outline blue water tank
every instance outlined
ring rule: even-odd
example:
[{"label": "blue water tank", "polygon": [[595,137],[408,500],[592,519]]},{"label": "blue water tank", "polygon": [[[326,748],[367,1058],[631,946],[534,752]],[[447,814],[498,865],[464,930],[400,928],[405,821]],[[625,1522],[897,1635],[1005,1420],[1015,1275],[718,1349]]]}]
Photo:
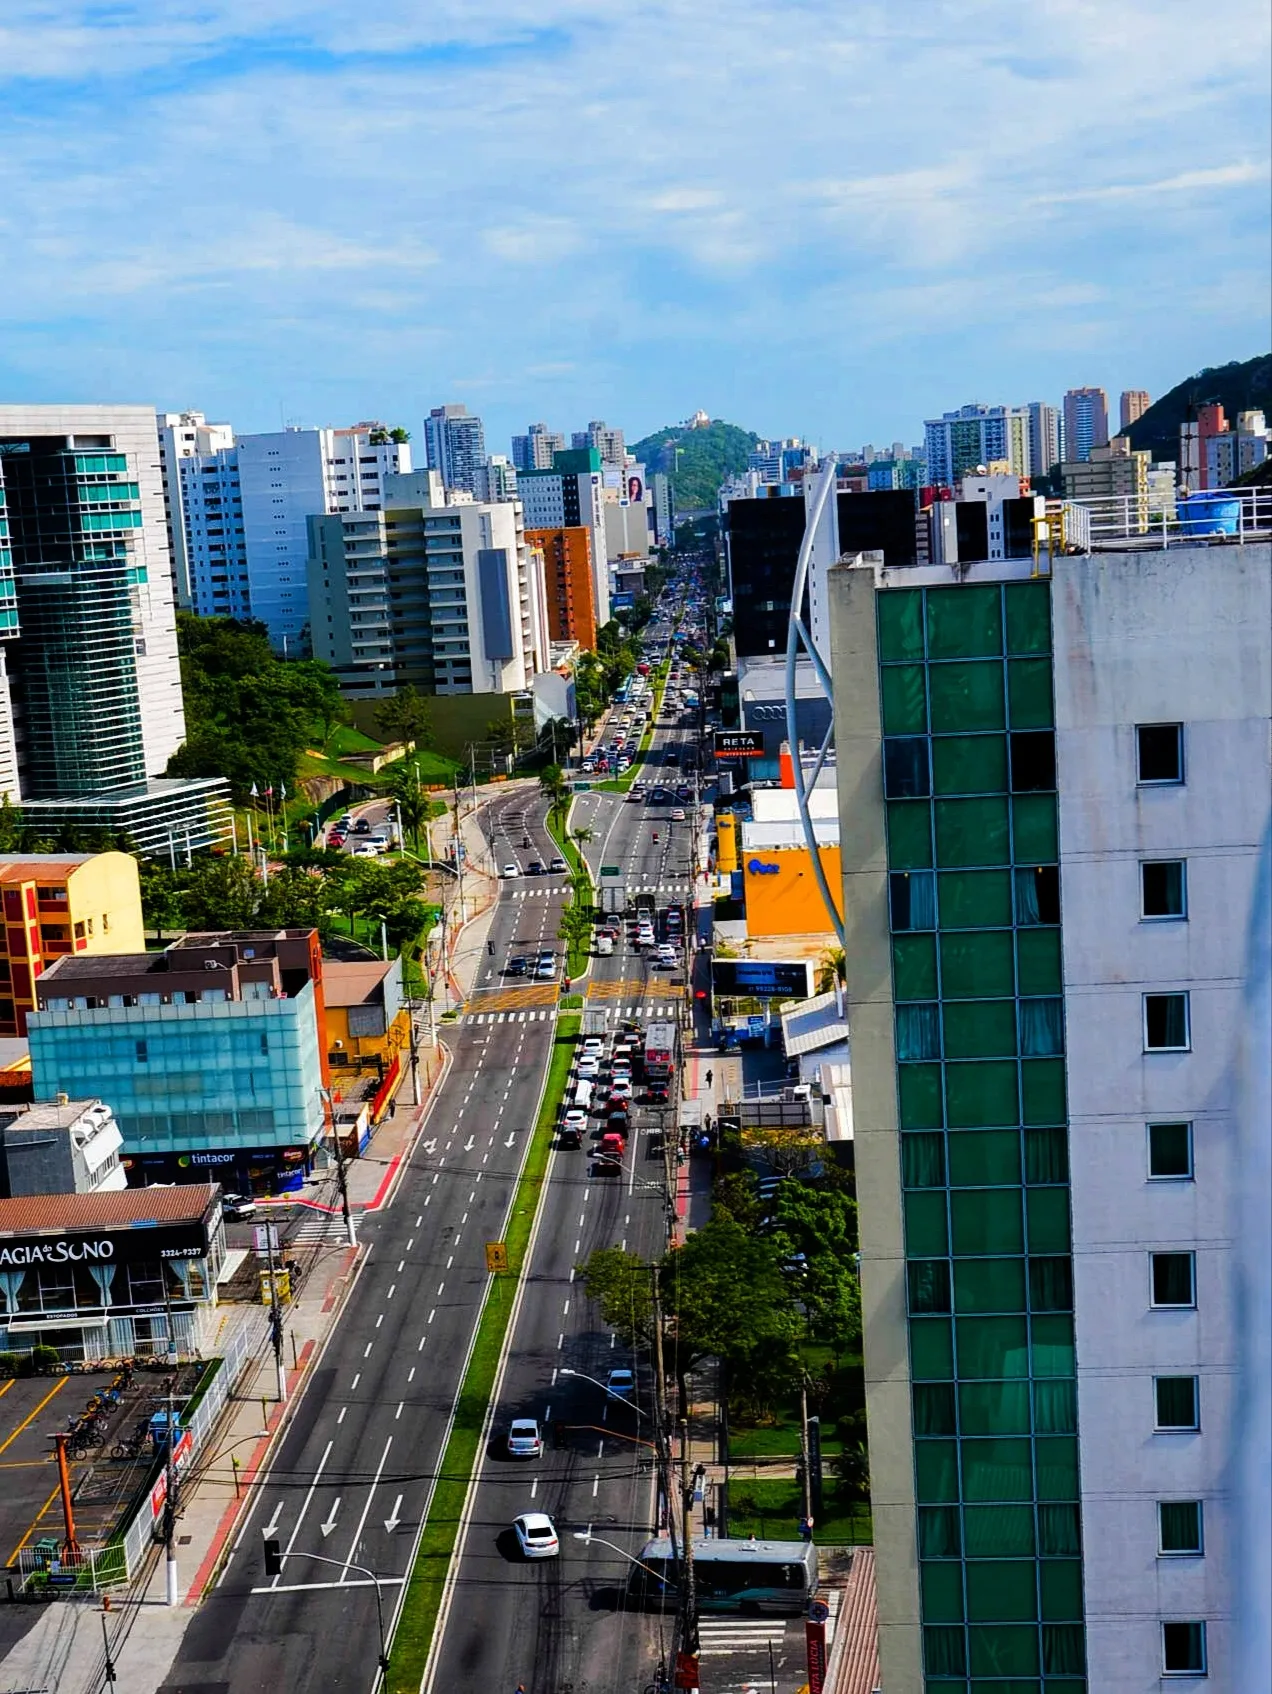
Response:
[{"label": "blue water tank", "polygon": [[1200,492],[1178,498],[1177,508],[1181,533],[1192,536],[1217,535],[1234,535],[1238,534],[1240,515],[1240,500],[1225,492]]}]

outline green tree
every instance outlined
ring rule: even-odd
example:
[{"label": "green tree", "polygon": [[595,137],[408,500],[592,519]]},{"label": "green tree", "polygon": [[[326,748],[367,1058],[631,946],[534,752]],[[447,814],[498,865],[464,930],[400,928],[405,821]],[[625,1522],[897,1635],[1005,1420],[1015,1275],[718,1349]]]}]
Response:
[{"label": "green tree", "polygon": [[550,811],[561,816],[569,802],[570,789],[560,766],[550,764],[540,773],[539,784],[540,792],[548,802]]},{"label": "green tree", "polygon": [[376,706],[374,716],[378,729],[392,741],[413,742],[418,749],[430,745],[433,737],[432,712],[429,698],[411,685],[407,685],[396,694],[385,699]]},{"label": "green tree", "polygon": [[144,924],[156,932],[156,938],[162,942],[164,930],[172,930],[185,927],[185,907],[183,897],[183,873],[176,872],[152,859],[141,858],[138,865]]},{"label": "green tree", "polygon": [[837,985],[846,982],[846,961],[843,947],[829,947],[822,954],[818,963],[816,984],[818,993],[826,993]]},{"label": "green tree", "polygon": [[613,1331],[629,1351],[651,1343],[654,1332],[651,1266],[637,1254],[615,1247],[595,1250],[581,1268],[580,1277],[587,1297],[596,1303],[605,1327]]},{"label": "green tree", "polygon": [[403,830],[409,835],[417,852],[420,844],[420,834],[429,819],[432,801],[420,781],[418,767],[407,758],[394,763],[382,771],[388,791],[395,799],[401,817]]},{"label": "green tree", "polygon": [[757,1234],[765,1209],[757,1195],[754,1179],[749,1171],[734,1171],[717,1178],[712,1191],[712,1216],[729,1217],[750,1234]]},{"label": "green tree", "polygon": [[861,1335],[860,1287],[857,1266],[857,1209],[855,1200],[841,1189],[788,1180],[778,1187],[773,1206],[774,1227],[772,1237],[775,1252],[786,1258],[802,1255],[807,1269],[800,1282],[800,1296],[817,1337],[831,1346],[837,1356],[858,1345]]}]

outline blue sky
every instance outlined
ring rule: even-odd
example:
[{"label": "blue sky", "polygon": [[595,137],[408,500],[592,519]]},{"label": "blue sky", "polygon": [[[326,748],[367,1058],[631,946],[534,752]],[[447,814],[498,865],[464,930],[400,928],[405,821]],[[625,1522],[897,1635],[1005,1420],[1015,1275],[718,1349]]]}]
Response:
[{"label": "blue sky", "polygon": [[973,399],[1018,403],[1089,383],[1161,391],[1196,368],[1269,348],[1269,14],[1266,0],[1226,0],[1221,17],[1186,0],[852,0],[650,0],[625,8],[568,0],[385,0],[367,9],[315,0],[9,0],[0,11],[0,398],[15,401],[134,401],[200,409],[243,430],[380,418],[413,429],[431,404],[460,399],[485,417],[492,450],[534,418],[567,430],[602,416],[635,436],[698,408],[767,433],[799,433],[825,447],[920,440],[923,416]]}]

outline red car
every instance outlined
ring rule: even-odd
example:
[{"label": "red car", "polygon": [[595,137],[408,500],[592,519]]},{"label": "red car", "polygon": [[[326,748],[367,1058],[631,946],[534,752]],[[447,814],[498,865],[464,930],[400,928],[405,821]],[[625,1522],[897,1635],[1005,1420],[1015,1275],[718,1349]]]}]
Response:
[{"label": "red car", "polygon": [[626,1143],[624,1136],[616,1131],[608,1131],[602,1137],[595,1153],[595,1166],[598,1172],[613,1173],[620,1171],[625,1157]]}]

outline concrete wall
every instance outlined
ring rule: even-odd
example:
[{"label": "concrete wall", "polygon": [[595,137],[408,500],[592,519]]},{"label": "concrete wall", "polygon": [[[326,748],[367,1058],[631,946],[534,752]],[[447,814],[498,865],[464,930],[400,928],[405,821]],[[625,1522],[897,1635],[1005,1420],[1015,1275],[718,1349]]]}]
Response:
[{"label": "concrete wall", "polygon": [[[1234,1562],[1233,1510],[1225,1491],[1241,1343],[1236,1303],[1233,1207],[1247,1177],[1234,1158],[1236,1093],[1248,930],[1260,845],[1269,827],[1272,711],[1272,548],[1264,545],[1066,558],[1056,563],[1053,609],[1082,1502],[1089,1687],[1135,1694],[1160,1687],[1162,1619],[1207,1619],[1211,1688],[1234,1688],[1229,1634]],[[1179,787],[1137,787],[1136,724],[1182,722],[1186,781]],[[1190,990],[1192,1051],[1143,1053],[1142,994],[1171,987]],[[1145,857],[1187,860],[1187,921],[1140,921],[1139,864]],[[1153,1248],[1196,1251],[1197,1311],[1150,1309],[1150,1255]],[[1148,1180],[1146,1125],[1153,1120],[1193,1122],[1195,1181]],[[1199,1376],[1202,1427],[1196,1434],[1154,1434],[1154,1374]],[[1205,1557],[1159,1559],[1156,1502],[1183,1499],[1204,1501]],[[1266,1274],[1272,1230],[1268,1197],[1254,1254]],[[854,1081],[860,1074],[861,1048],[854,1029]]]}]

